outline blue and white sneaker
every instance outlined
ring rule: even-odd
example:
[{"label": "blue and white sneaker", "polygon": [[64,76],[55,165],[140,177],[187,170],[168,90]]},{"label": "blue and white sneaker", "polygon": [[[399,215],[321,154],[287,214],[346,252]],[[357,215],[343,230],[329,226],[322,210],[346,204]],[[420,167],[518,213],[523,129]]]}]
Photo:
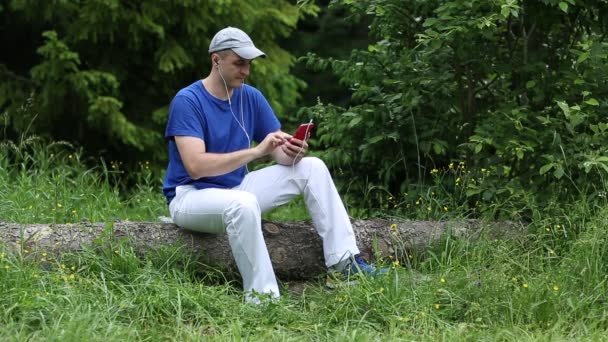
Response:
[{"label": "blue and white sneaker", "polygon": [[326,286],[330,288],[335,288],[347,285],[352,285],[356,284],[356,278],[358,277],[365,276],[373,278],[386,274],[389,270],[389,268],[378,268],[373,265],[370,265],[357,254],[337,264],[330,267],[326,281]]}]

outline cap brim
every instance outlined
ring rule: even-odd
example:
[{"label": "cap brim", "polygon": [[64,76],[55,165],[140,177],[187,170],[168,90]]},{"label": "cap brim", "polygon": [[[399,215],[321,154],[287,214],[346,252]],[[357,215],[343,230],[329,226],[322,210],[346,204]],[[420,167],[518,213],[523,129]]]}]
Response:
[{"label": "cap brim", "polygon": [[232,49],[236,54],[245,59],[251,60],[260,57],[266,57],[266,54],[260,50],[255,47],[251,46],[247,47],[233,48]]}]

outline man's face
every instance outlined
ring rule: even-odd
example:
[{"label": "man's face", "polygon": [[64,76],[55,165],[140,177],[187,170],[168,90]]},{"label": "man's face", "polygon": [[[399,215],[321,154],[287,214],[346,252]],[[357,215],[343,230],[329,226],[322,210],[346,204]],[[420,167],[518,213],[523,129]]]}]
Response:
[{"label": "man's face", "polygon": [[250,71],[251,64],[251,60],[244,59],[232,51],[227,51],[221,54],[218,54],[220,58],[219,65],[219,70],[225,80],[228,87],[233,88],[240,87],[244,82]]}]

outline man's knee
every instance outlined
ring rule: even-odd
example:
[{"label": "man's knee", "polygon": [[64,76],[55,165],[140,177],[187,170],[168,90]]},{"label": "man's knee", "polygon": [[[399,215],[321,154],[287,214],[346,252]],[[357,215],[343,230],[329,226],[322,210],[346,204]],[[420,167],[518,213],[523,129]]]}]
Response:
[{"label": "man's knee", "polygon": [[324,161],[317,157],[305,157],[299,162],[310,167],[311,171],[315,172],[316,171],[326,171],[327,167]]},{"label": "man's knee", "polygon": [[260,209],[258,201],[256,196],[250,192],[242,191],[238,191],[237,195],[230,203],[227,209],[240,212],[255,213],[259,213]]}]

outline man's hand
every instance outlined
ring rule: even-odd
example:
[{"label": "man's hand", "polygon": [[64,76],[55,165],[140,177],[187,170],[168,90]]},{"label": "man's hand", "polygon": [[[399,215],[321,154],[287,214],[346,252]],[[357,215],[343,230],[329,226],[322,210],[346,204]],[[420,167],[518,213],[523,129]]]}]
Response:
[{"label": "man's hand", "polygon": [[265,137],[263,141],[258,144],[255,148],[258,154],[258,159],[272,153],[276,148],[280,146],[284,146],[291,136],[281,131],[277,131],[269,134]]},{"label": "man's hand", "polygon": [[282,151],[289,157],[293,159],[297,158],[296,162],[300,160],[306,153],[308,148],[308,145],[306,141],[301,140],[294,138],[292,138],[285,144],[281,146]]},{"label": "man's hand", "polygon": [[300,161],[305,155],[308,149],[308,145],[306,141],[299,140],[294,138],[287,134],[286,135],[289,139],[285,143],[281,145],[272,152],[272,157],[276,160],[278,164],[285,165],[292,165]]}]

